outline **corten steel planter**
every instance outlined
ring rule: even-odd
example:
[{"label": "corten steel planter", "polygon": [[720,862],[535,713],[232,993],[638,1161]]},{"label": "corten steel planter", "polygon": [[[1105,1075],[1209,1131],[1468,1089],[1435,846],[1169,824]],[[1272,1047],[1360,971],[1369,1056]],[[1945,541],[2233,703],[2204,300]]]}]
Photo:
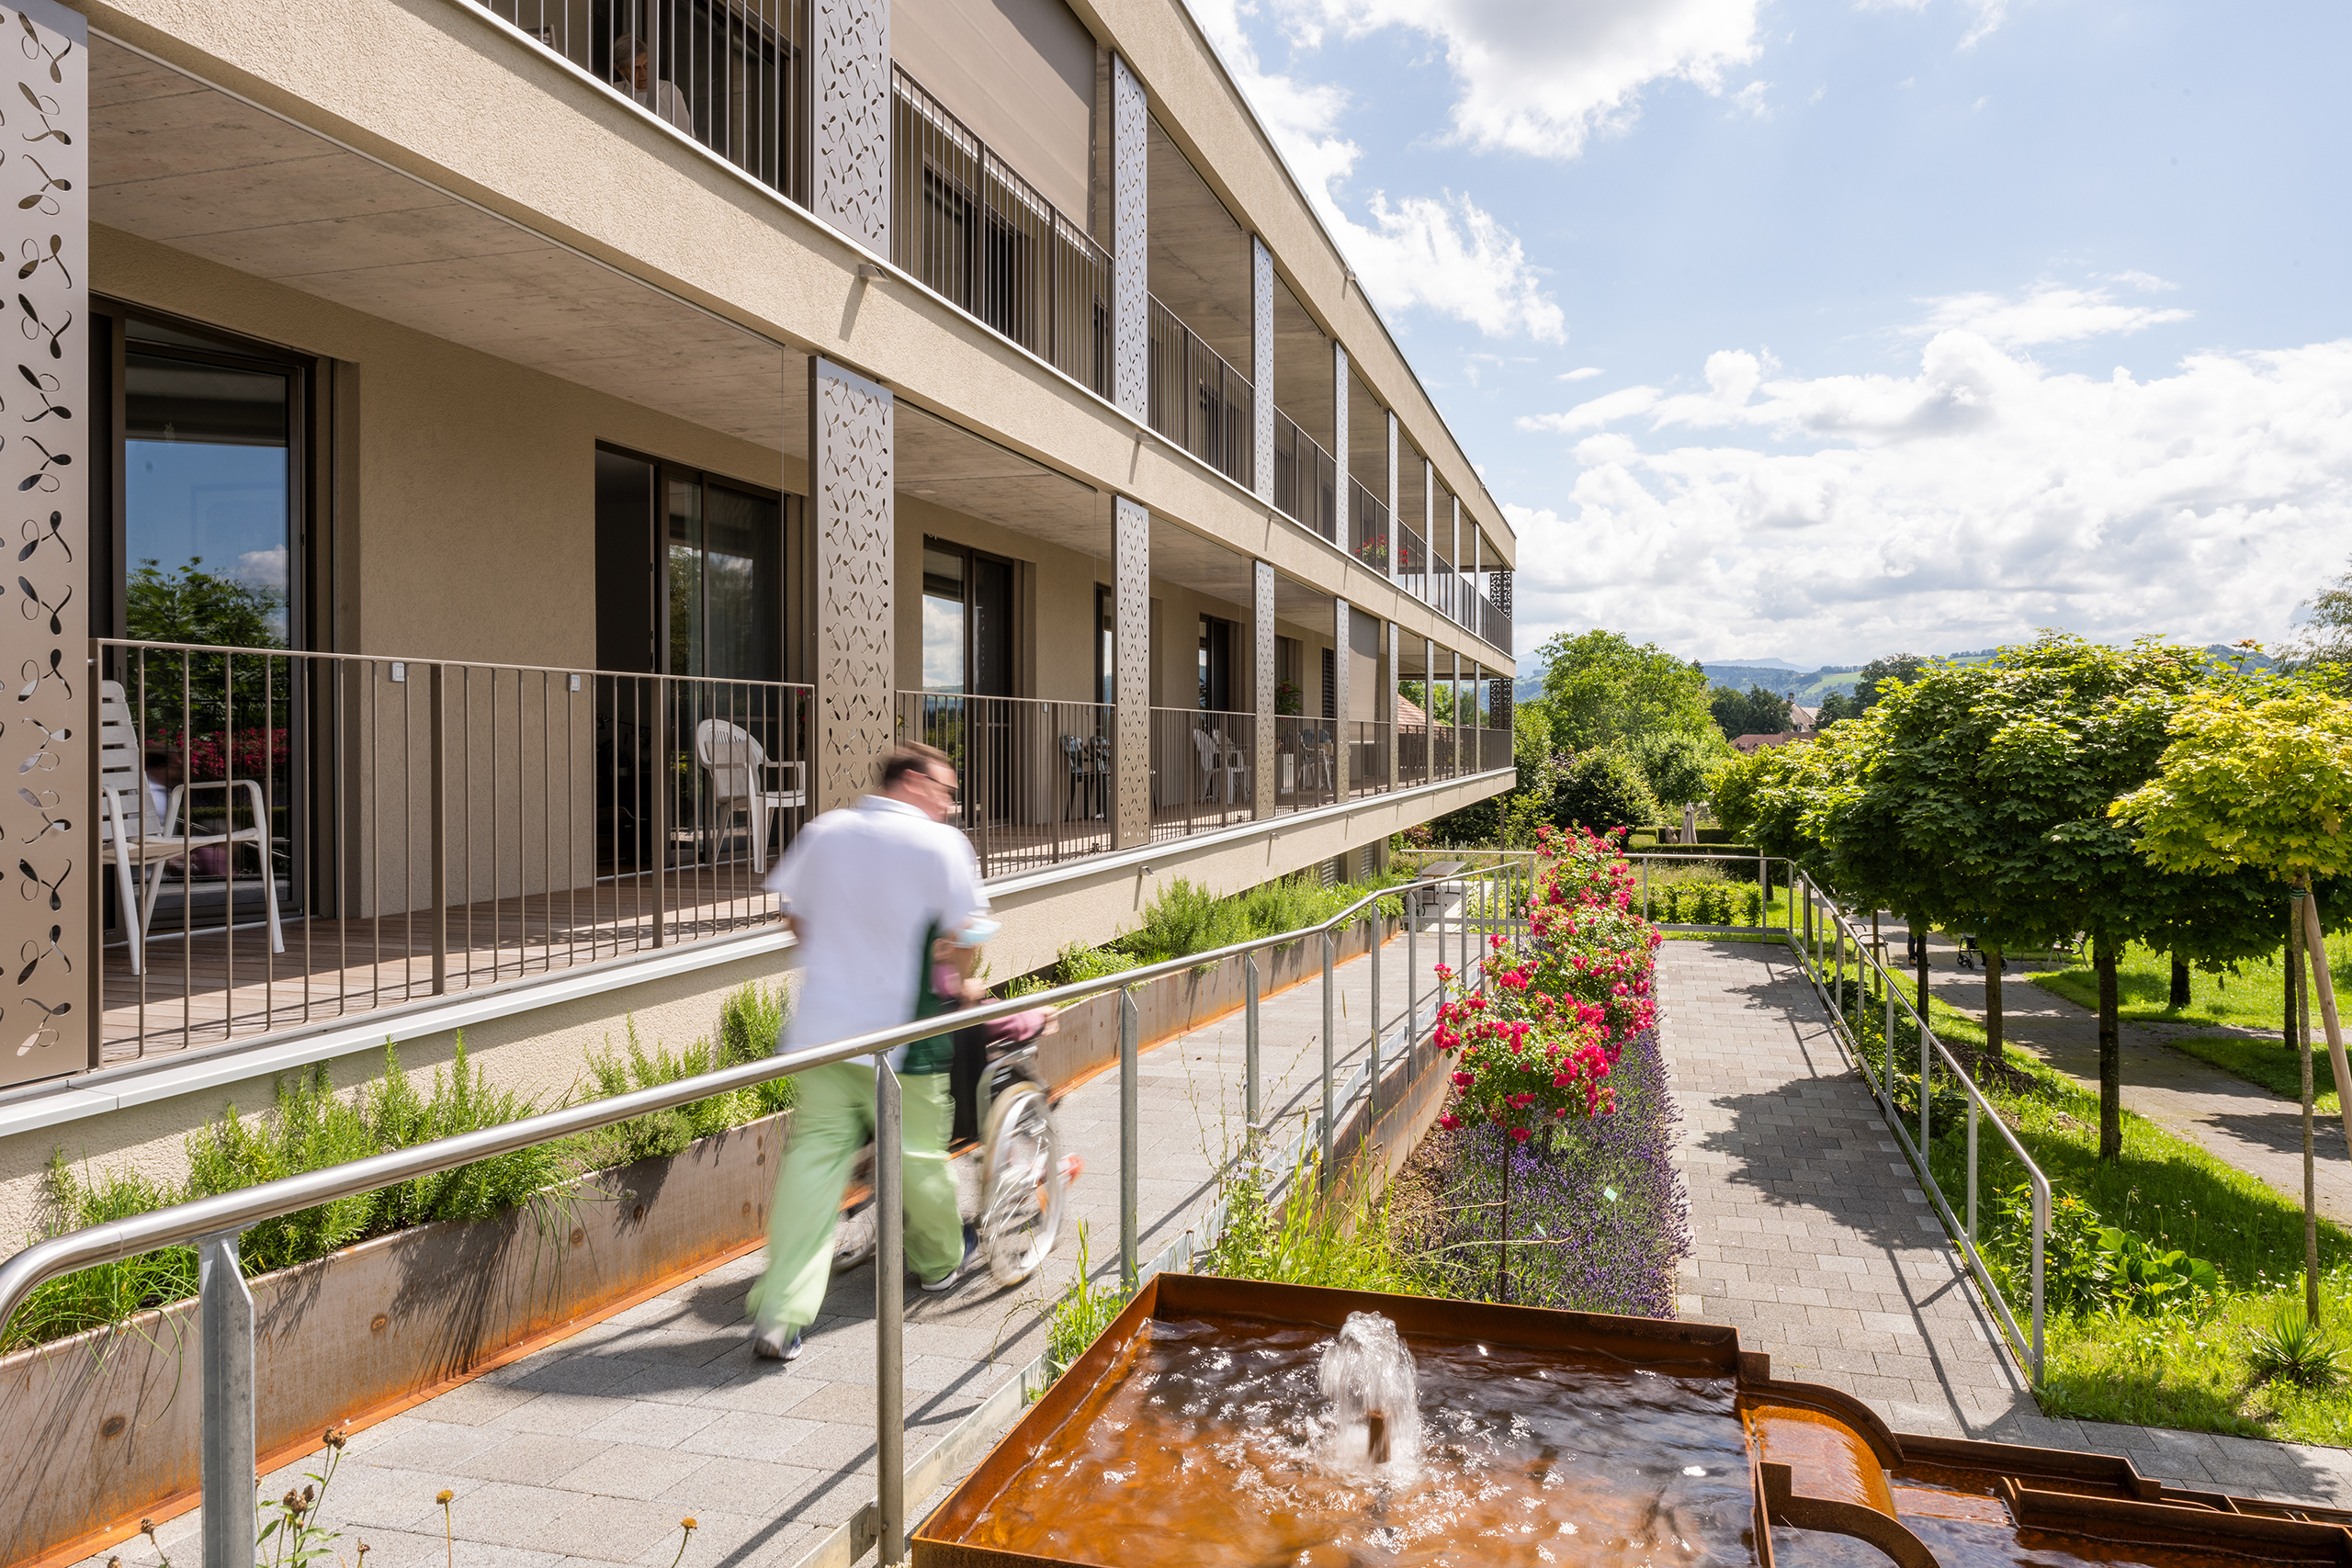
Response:
[{"label": "corten steel planter", "polygon": [[[1387,1315],[1406,1339],[1557,1355],[1562,1398],[1575,1398],[1575,1369],[1599,1359],[1730,1382],[1735,1397],[1717,1417],[1747,1455],[1748,1524],[1738,1541],[1694,1544],[1771,1568],[1773,1525],[1866,1540],[1903,1568],[1987,1568],[1999,1563],[2124,1561],[2181,1568],[2243,1568],[2248,1557],[2275,1563],[2352,1565],[2352,1513],[2175,1488],[2143,1477],[2123,1458],[1892,1432],[1863,1403],[1833,1388],[1772,1379],[1767,1355],[1741,1349],[1736,1329],[1722,1325],[1165,1274],[1151,1279],[1097,1341],[1030,1409],[910,1539],[915,1568],[1035,1568],[1048,1562],[1094,1563],[1092,1557],[1034,1555],[974,1540],[992,1506],[1029,1468],[1078,1448],[1079,1424],[1094,1418],[1133,1365],[1132,1343],[1154,1319],[1337,1330],[1352,1311]],[[1086,1506],[1117,1512],[1121,1487],[1102,1487]]]},{"label": "corten steel planter", "polygon": [[[1247,998],[1245,960],[1233,956],[1199,972],[1189,971],[1143,984],[1135,989],[1138,1046],[1147,1049],[1242,1009]],[[1039,1042],[1039,1066],[1057,1092],[1117,1063],[1119,1052],[1119,993],[1113,990],[1060,1010],[1057,1033]],[[1259,953],[1261,996],[1270,996],[1320,976],[1322,957],[1318,941],[1303,940]],[[1354,921],[1333,942],[1334,962],[1344,962],[1370,951],[1374,924],[1383,942],[1405,930],[1401,919]],[[1384,994],[1402,998],[1402,977],[1384,976]]]},{"label": "corten steel planter", "polygon": [[[787,1111],[699,1141],[676,1155],[586,1176],[499,1218],[426,1225],[373,1239],[315,1261],[251,1280],[256,1323],[255,1437],[262,1456],[312,1443],[331,1425],[406,1404],[529,1341],[586,1318],[661,1281],[736,1252],[763,1236],[775,1168],[790,1117]],[[193,1300],[141,1314],[127,1323],[9,1355],[0,1369],[0,1563],[36,1560],[192,1495],[200,1488],[198,1345]]]}]

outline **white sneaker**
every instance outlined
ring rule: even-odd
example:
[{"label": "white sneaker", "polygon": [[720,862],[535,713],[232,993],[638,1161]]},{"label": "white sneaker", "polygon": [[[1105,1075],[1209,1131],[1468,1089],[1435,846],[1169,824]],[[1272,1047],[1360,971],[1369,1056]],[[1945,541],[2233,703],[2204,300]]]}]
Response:
[{"label": "white sneaker", "polygon": [[801,1356],[804,1347],[802,1330],[791,1330],[787,1340],[785,1330],[780,1327],[766,1333],[755,1333],[752,1341],[753,1355],[758,1359],[790,1362]]}]

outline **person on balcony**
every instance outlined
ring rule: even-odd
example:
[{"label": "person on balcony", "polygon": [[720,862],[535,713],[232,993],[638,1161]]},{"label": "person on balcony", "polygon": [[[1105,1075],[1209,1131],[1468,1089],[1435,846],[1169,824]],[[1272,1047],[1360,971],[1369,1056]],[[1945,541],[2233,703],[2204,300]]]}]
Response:
[{"label": "person on balcony", "polygon": [[[955,1005],[933,993],[933,944],[970,929],[989,908],[971,845],[953,826],[957,775],[948,757],[931,747],[902,743],[881,764],[878,790],[849,808],[826,812],[801,831],[766,881],[799,948],[804,979],[779,1049],[801,1049],[906,1023]],[[799,1072],[793,1125],[771,1205],[766,1270],[750,1295],[754,1355],[786,1361],[799,1355],[804,1327],[817,1316],[831,1275],[841,1202],[856,1155],[874,1136],[877,1069],[870,1057]],[[946,1152],[954,1117],[950,1081],[954,1036],[946,1033],[889,1053],[902,1086],[905,1259],[927,1292],[950,1289],[972,1253]]]},{"label": "person on balcony", "polygon": [[690,136],[695,134],[688,96],[667,77],[654,74],[650,46],[633,34],[624,33],[616,38],[613,48],[614,79],[637,102]]}]

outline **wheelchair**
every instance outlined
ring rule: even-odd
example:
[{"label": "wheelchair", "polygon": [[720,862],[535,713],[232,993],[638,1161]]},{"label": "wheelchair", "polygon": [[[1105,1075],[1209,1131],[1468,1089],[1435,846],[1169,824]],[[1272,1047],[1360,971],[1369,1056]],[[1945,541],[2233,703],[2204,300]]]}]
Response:
[{"label": "wheelchair", "polygon": [[[977,1215],[967,1222],[976,1228],[978,1257],[999,1286],[1016,1286],[1030,1278],[1054,1249],[1062,1225],[1068,1187],[1082,1168],[1077,1156],[1064,1156],[1053,1117],[1052,1097],[1038,1061],[1038,1040],[990,1042],[984,1028],[956,1031],[951,1083],[956,1112],[948,1150],[951,1161],[979,1150],[980,1176]],[[835,1274],[858,1267],[873,1257],[876,1247],[870,1182],[871,1145],[866,1153],[867,1195],[843,1215],[832,1263]]]}]

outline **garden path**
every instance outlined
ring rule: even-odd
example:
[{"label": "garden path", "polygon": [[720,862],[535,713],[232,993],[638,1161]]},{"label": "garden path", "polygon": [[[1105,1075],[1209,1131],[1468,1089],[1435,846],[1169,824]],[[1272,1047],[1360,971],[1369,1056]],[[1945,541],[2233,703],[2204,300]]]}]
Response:
[{"label": "garden path", "polygon": [[[2125,1021],[2120,1025],[2124,1107],[2271,1185],[2300,1205],[2303,1194],[2300,1104],[2169,1046],[2168,1042],[2195,1035],[2237,1034],[2277,1041],[2277,1033],[2208,1023]],[[2096,1092],[2098,1082],[2097,1014],[2011,972],[2003,983],[2004,1039]],[[2319,1211],[2340,1224],[2352,1225],[2352,1168],[2340,1120],[2322,1114],[2314,1119],[2315,1190]],[[1939,936],[1929,942],[1929,989],[1936,998],[1980,1021],[1984,1014],[1984,973],[1959,969],[1956,946]],[[2331,1071],[2314,1003],[2312,1027],[2317,1084],[2327,1088]]]},{"label": "garden path", "polygon": [[[669,1568],[684,1514],[698,1518],[688,1568],[757,1568],[795,1563],[873,1496],[876,1354],[872,1265],[838,1276],[797,1362],[757,1363],[749,1356],[743,1299],[763,1261],[756,1250],[355,1435],[323,1517],[370,1548],[367,1568],[578,1568],[623,1562]],[[906,1291],[906,1451],[911,1464],[1044,1348],[1043,1310],[1076,1275],[1076,1224],[1068,1223],[1058,1252],[1026,1287],[1001,1291],[981,1270],[943,1296]],[[1150,1259],[1202,1209],[1244,1116],[1244,1017],[1238,1012],[1145,1052],[1139,1059],[1141,1258]],[[1064,1144],[1086,1161],[1070,1202],[1089,1230],[1093,1273],[1116,1277],[1118,1242],[1118,1074],[1102,1073],[1065,1097],[1056,1115]],[[1261,1067],[1268,1120],[1295,1122],[1319,1101],[1322,996],[1310,980],[1261,1004]],[[1367,1048],[1370,964],[1363,957],[1337,966],[1342,1080]],[[1384,1032],[1403,1027],[1405,939],[1394,939],[1382,953]],[[163,1524],[161,1543],[186,1565],[197,1556],[197,1510]],[[78,1566],[154,1568],[156,1549],[136,1538]],[[265,1497],[299,1486],[322,1457],[314,1452],[266,1477]],[[1425,1018],[1438,944],[1426,935],[1418,943]],[[454,1546],[445,1543],[436,1491],[451,1490]]]},{"label": "garden path", "polygon": [[1745,1347],[1770,1352],[1776,1374],[1837,1386],[1868,1402],[1896,1429],[2128,1455],[2144,1474],[2182,1485],[2339,1506],[2352,1505],[2352,1451],[2042,1416],[1998,1339],[1993,1320],[1862,1078],[1845,1055],[1793,954],[1776,943],[1671,942],[1660,948],[1661,1033],[1683,1121],[1679,1153],[1690,1198],[1693,1249],[1678,1285],[1680,1314],[1739,1326]]}]

